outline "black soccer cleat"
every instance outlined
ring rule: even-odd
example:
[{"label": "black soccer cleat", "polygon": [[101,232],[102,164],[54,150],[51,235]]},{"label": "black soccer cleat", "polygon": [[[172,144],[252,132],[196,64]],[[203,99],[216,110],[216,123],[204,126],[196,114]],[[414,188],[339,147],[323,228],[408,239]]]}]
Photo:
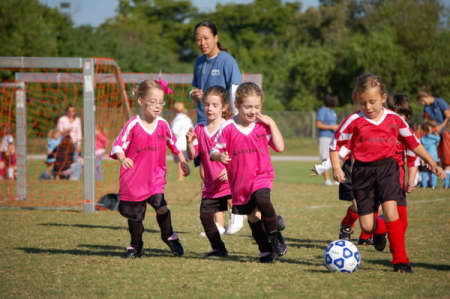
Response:
[{"label": "black soccer cleat", "polygon": [[127,246],[126,251],[123,255],[122,258],[127,259],[131,259],[140,258],[144,253],[144,249],[145,248],[141,247],[137,249],[136,249],[132,247],[128,247]]},{"label": "black soccer cleat", "polygon": [[278,215],[276,215],[277,219],[277,223],[278,229],[279,231],[283,231],[285,228],[286,227],[285,222],[281,215],[276,214]]},{"label": "black soccer cleat", "polygon": [[170,240],[166,241],[166,243],[169,247],[172,253],[176,256],[181,256],[184,254],[184,250],[179,240],[180,239],[173,239],[175,240]]},{"label": "black soccer cleat", "polygon": [[344,240],[351,241],[351,235],[353,232],[353,228],[351,226],[343,225],[341,224],[339,235],[339,239]]},{"label": "black soccer cleat", "polygon": [[259,260],[262,263],[274,263],[275,259],[275,256],[271,253],[267,255],[265,255],[260,257]]},{"label": "black soccer cleat", "polygon": [[268,237],[269,243],[271,244],[273,251],[275,255],[280,257],[286,255],[287,250],[287,246],[284,239],[282,235],[279,231],[275,231],[275,232],[270,233]]},{"label": "black soccer cleat", "polygon": [[358,245],[374,245],[374,242],[373,237],[370,237],[366,239],[361,239],[361,237],[358,241]]},{"label": "black soccer cleat", "polygon": [[405,273],[412,274],[414,273],[411,267],[410,263],[398,263],[393,265],[394,269],[394,272]]},{"label": "black soccer cleat", "polygon": [[228,253],[226,249],[225,250],[221,250],[215,249],[204,255],[204,258],[215,257],[228,257]]},{"label": "black soccer cleat", "polygon": [[385,249],[387,242],[386,234],[374,234],[373,240],[375,249],[379,251],[383,251]]}]

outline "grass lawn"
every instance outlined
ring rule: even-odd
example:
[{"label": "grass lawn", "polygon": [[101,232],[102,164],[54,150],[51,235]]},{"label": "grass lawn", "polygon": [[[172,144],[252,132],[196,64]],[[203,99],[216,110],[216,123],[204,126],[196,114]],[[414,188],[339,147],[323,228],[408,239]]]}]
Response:
[{"label": "grass lawn", "polygon": [[[388,249],[379,253],[371,247],[359,246],[362,259],[360,268],[354,274],[332,274],[323,265],[323,251],[328,243],[337,238],[339,226],[348,204],[337,200],[338,187],[323,187],[321,178],[309,176],[308,170],[313,163],[276,162],[275,166],[277,178],[274,183],[272,197],[275,208],[285,219],[287,227],[284,233],[288,247],[288,255],[270,265],[258,263],[258,252],[247,225],[237,234],[223,237],[230,254],[229,258],[202,259],[203,254],[210,250],[207,239],[198,235],[202,230],[199,218],[199,195],[200,181],[196,170],[183,182],[177,184],[174,164],[170,162],[166,195],[172,214],[173,224],[185,248],[185,256],[173,257],[160,237],[153,210],[148,208],[145,224],[144,240],[146,251],[142,258],[135,260],[124,260],[120,257],[129,241],[126,220],[116,212],[108,211],[89,214],[75,211],[45,211],[1,209],[0,230],[3,241],[0,246],[1,260],[0,296],[4,298],[55,297],[194,297],[198,298],[253,297],[313,297],[394,297],[448,297],[450,290],[450,231],[449,227],[450,195],[448,190],[416,190],[409,198],[409,226],[407,234],[407,248],[415,274],[409,275],[394,273],[390,264],[391,256]],[[34,196],[28,201],[36,203],[44,198],[56,205],[82,205],[75,192],[82,192],[80,182],[48,181],[37,181],[35,174],[39,173],[41,164],[31,164],[29,183],[35,191],[29,190]],[[98,185],[97,194],[117,191],[117,164],[106,162],[105,167],[106,180]],[[4,201],[1,206],[23,205],[23,203]],[[2,192],[13,185],[2,181]],[[358,228],[353,236],[358,238]]]}]

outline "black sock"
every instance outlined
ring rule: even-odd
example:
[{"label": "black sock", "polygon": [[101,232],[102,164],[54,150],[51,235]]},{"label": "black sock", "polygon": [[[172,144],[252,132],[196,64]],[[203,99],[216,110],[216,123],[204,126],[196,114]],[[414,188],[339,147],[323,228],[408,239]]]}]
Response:
[{"label": "black sock", "polygon": [[167,242],[168,238],[173,234],[173,231],[171,221],[171,217],[170,210],[168,210],[167,213],[163,214],[156,214],[157,221],[161,231],[161,237],[164,242]]},{"label": "black sock", "polygon": [[143,244],[142,237],[144,230],[143,224],[142,221],[138,221],[128,220],[128,223],[129,231],[131,235],[131,243],[130,245],[136,249],[142,248]]},{"label": "black sock", "polygon": [[214,250],[217,250],[226,251],[225,245],[221,239],[220,234],[215,223],[214,218],[214,213],[209,213],[201,212],[200,215],[201,221],[205,231],[207,237],[210,242],[211,246]]},{"label": "black sock", "polygon": [[272,252],[272,248],[268,241],[268,239],[263,227],[262,223],[259,219],[259,221],[253,223],[249,221],[248,221],[250,228],[252,232],[252,235],[258,245],[259,251],[262,252]]},{"label": "black sock", "polygon": [[265,231],[269,234],[279,230],[278,229],[277,216],[274,208],[270,200],[270,189],[261,189],[256,191],[253,195],[255,197],[255,201],[256,205],[261,213],[261,217],[264,224]]}]

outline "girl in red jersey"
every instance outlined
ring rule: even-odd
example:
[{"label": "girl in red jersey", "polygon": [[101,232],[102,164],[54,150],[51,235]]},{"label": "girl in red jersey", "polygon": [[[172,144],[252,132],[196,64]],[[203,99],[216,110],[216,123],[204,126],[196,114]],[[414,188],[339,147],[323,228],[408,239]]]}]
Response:
[{"label": "girl in red jersey", "polygon": [[202,195],[202,199],[200,207],[200,216],[203,227],[207,237],[210,242],[212,249],[205,257],[216,256],[224,257],[228,255],[225,245],[221,239],[219,230],[215,222],[215,214],[222,213],[227,210],[227,200],[231,199],[231,192],[226,173],[225,166],[219,162],[210,161],[209,151],[213,147],[216,136],[220,126],[226,120],[222,117],[230,114],[227,91],[222,86],[214,86],[207,89],[202,100],[204,108],[208,121],[207,125],[201,124],[197,124],[194,130],[190,129],[186,136],[188,156],[192,161],[198,156],[200,156],[204,174]]},{"label": "girl in red jersey", "polygon": [[[399,176],[398,165],[393,158],[399,140],[429,164],[431,170],[444,180],[445,175],[442,169],[435,162],[412,133],[407,123],[397,114],[382,107],[388,98],[384,85],[379,77],[375,75],[363,75],[358,78],[353,94],[353,99],[359,103],[361,110],[348,116],[340,126],[330,147],[330,156],[333,168],[334,178],[340,182],[345,182],[345,175],[340,166],[339,159],[339,150],[342,145],[350,145],[350,149],[355,159],[352,171],[352,186],[358,209],[360,220],[361,229],[368,233],[377,233],[373,214],[377,211],[379,203],[382,207],[387,231],[392,250],[394,271],[413,273],[405,248],[405,232],[397,210],[397,202],[402,199],[403,192],[399,182]],[[378,242],[375,237],[374,242]]]}]

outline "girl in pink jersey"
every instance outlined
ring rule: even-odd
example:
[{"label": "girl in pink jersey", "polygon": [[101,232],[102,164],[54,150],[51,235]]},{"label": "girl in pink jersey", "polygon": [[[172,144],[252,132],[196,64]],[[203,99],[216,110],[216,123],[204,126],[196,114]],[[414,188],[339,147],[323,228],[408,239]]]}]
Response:
[{"label": "girl in pink jersey", "polygon": [[378,76],[372,75],[363,75],[358,78],[353,94],[354,100],[360,104],[361,110],[351,115],[344,120],[337,131],[330,146],[330,155],[335,179],[340,182],[345,182],[345,176],[339,164],[339,151],[341,146],[350,144],[350,150],[355,159],[352,171],[352,186],[357,205],[361,228],[367,233],[374,233],[374,242],[376,247],[378,240],[386,240],[377,237],[377,229],[374,219],[374,214],[377,210],[380,203],[382,207],[386,228],[392,252],[394,272],[413,273],[405,248],[405,231],[397,209],[397,202],[402,199],[403,193],[400,183],[398,165],[393,158],[397,147],[398,139],[430,165],[431,170],[436,173],[439,177],[444,178],[443,170],[438,166],[412,133],[407,123],[397,114],[382,107],[387,98],[385,87]]},{"label": "girl in pink jersey", "polygon": [[[236,92],[236,106],[239,112],[236,116],[222,124],[216,138],[216,144],[211,151],[211,160],[219,161],[225,165],[232,193],[233,213],[244,215],[248,215],[248,220],[253,236],[257,243],[260,251],[260,262],[273,262],[276,256],[282,256],[286,254],[287,248],[278,227],[276,214],[270,199],[270,192],[274,175],[273,167],[270,159],[269,144],[275,151],[284,151],[284,145],[283,138],[276,124],[270,117],[261,114],[263,102],[263,93],[259,86],[253,83],[247,82],[240,85]],[[257,217],[260,210],[261,220]]]},{"label": "girl in pink jersey", "polygon": [[184,253],[183,248],[172,228],[171,215],[164,197],[164,189],[166,182],[166,146],[170,149],[175,156],[177,154],[185,175],[189,175],[189,168],[182,153],[175,146],[176,139],[170,129],[168,122],[159,116],[164,106],[164,88],[158,81],[143,81],[137,88],[137,101],[140,106],[140,114],[133,117],[127,122],[114,142],[111,152],[110,157],[119,160],[121,165],[119,182],[120,182],[119,194],[120,198],[119,210],[120,214],[128,219],[129,231],[131,235],[131,242],[123,258],[132,258],[141,257],[144,251],[142,237],[144,230],[143,222],[145,215],[147,202],[155,209],[157,221],[161,230],[161,238],[169,247],[174,255],[180,256]]},{"label": "girl in pink jersey", "polygon": [[227,200],[231,199],[231,192],[227,177],[226,169],[222,163],[216,162],[210,160],[209,153],[214,144],[219,127],[225,120],[223,116],[227,117],[230,113],[227,91],[222,86],[214,86],[207,89],[202,100],[206,116],[208,121],[207,125],[199,124],[194,129],[189,131],[186,136],[189,159],[193,160],[200,155],[202,165],[204,172],[202,199],[200,209],[200,216],[203,227],[212,247],[212,251],[205,255],[205,257],[214,256],[226,257],[228,253],[215,223],[215,214],[222,213],[227,210]]}]

